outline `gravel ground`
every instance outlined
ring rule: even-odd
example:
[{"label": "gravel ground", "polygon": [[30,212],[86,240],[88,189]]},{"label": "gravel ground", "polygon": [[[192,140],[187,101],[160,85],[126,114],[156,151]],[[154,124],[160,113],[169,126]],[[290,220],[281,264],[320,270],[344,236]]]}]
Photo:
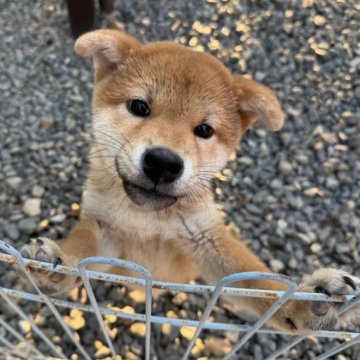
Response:
[{"label": "gravel ground", "polygon": [[[298,278],[321,265],[338,267],[360,276],[359,254],[360,218],[360,76],[360,53],[359,46],[360,7],[355,0],[251,1],[165,1],[137,1],[116,1],[115,18],[124,23],[128,31],[144,41],[173,40],[213,54],[220,59],[235,73],[248,74],[273,88],[280,98],[287,118],[285,128],[279,133],[269,133],[260,125],[248,132],[229,166],[214,184],[214,192],[233,222],[240,227],[249,244],[273,270]],[[0,110],[0,238],[17,247],[30,236],[41,234],[57,239],[64,238],[75,221],[83,183],[87,171],[88,129],[90,121],[91,63],[77,57],[73,51],[66,10],[61,2],[46,0],[29,2],[0,0]],[[157,303],[155,313],[164,314],[173,310],[178,317],[196,317],[205,300],[191,295],[174,305],[174,295],[165,295]],[[159,359],[177,359],[187,340],[174,329],[168,335],[155,327],[154,346]],[[125,359],[141,359],[143,339],[129,332],[129,325],[122,322],[115,338]],[[262,359],[283,342],[282,338],[255,336],[253,341],[246,346],[239,359]],[[129,292],[100,285],[98,297],[120,307],[130,304],[140,312],[143,306],[129,298]],[[311,359],[329,345],[313,339],[293,350],[286,358]],[[212,338],[196,356],[217,357],[211,341],[223,349],[235,340],[233,334],[211,334]],[[78,330],[86,345],[94,351],[94,340],[99,339],[93,318],[88,318],[92,331]],[[18,287],[16,272],[1,267],[3,286]],[[239,322],[236,315],[220,307],[214,313],[215,319]],[[355,348],[337,359],[359,359],[359,348]],[[56,336],[50,319],[45,325],[50,336]],[[26,310],[37,311],[39,305],[25,304]],[[66,343],[65,351],[70,355],[73,349]]]}]

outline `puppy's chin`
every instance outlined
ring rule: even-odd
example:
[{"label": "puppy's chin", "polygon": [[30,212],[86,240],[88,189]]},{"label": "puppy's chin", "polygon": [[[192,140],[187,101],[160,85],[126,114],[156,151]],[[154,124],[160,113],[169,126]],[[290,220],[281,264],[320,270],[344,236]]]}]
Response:
[{"label": "puppy's chin", "polygon": [[157,192],[148,191],[130,182],[123,179],[123,186],[126,193],[129,198],[136,204],[143,207],[148,210],[162,210],[171,206],[177,202],[177,197],[156,193]]}]

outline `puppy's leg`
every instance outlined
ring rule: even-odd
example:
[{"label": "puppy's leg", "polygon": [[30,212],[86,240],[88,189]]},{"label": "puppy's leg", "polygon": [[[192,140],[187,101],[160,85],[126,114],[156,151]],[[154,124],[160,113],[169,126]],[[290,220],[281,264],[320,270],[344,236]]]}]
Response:
[{"label": "puppy's leg", "polygon": [[[212,231],[207,240],[197,247],[196,254],[206,279],[213,283],[225,276],[234,273],[254,271],[271,272],[260,260],[257,256],[250,251],[242,242],[234,237],[222,226],[218,226]],[[289,332],[303,331],[332,328],[345,325],[360,320],[360,306],[357,306],[343,314],[338,314],[339,303],[294,301],[289,300],[282,308],[278,310],[269,322],[270,325],[282,330]],[[321,269],[305,280],[299,287],[299,291],[324,293],[330,296],[340,296],[359,292],[360,279],[353,277],[345,272],[332,269]],[[232,301],[238,302],[261,317],[274,302],[269,299],[257,299],[251,298],[243,299],[232,297]],[[287,285],[277,282],[265,280],[249,281],[234,285],[246,288],[276,290],[287,290]]]},{"label": "puppy's leg", "polygon": [[[81,220],[72,231],[68,238],[59,245],[52,240],[41,236],[37,239],[30,239],[23,247],[20,252],[23,257],[36,260],[52,263],[54,267],[58,265],[71,266],[76,267],[81,259],[87,257],[96,255],[96,238],[97,226],[96,222],[88,220]],[[54,272],[49,272],[34,270],[32,273],[41,291],[49,295],[53,295],[59,293],[67,291],[76,286],[78,280],[76,277]]]}]

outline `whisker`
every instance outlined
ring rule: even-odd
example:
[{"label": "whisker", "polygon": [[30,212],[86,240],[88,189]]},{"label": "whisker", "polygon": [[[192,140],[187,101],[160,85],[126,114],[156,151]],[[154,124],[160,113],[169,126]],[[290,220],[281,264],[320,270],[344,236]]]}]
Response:
[{"label": "whisker", "polygon": [[105,151],[108,149],[106,148],[101,148],[95,151],[91,151],[90,150],[89,155],[94,155],[103,151]]},{"label": "whisker", "polygon": [[114,156],[108,155],[97,155],[95,156],[88,156],[88,159],[94,159],[105,158],[109,158],[114,159]]},{"label": "whisker", "polygon": [[111,135],[105,132],[98,129],[94,129],[95,132],[98,132],[109,137],[111,139],[115,141],[115,143],[121,145],[121,144],[118,139],[117,139]]},{"label": "whisker", "polygon": [[104,146],[110,148],[114,149],[115,150],[120,151],[123,149],[121,148],[120,148],[113,146],[108,143],[104,143],[97,141],[93,140],[92,143],[93,143]]},{"label": "whisker", "polygon": [[202,192],[201,189],[193,188],[189,194],[191,199],[195,202],[195,199],[198,198],[207,206],[207,202],[205,200]]},{"label": "whisker", "polygon": [[104,143],[102,143],[98,141],[95,140],[91,141],[95,144],[101,145],[106,147],[114,149],[118,151],[123,151],[129,159],[131,158],[129,154],[127,149],[126,148],[123,144],[117,144],[121,147],[113,146],[112,145],[114,144],[110,143],[106,143],[107,140],[100,138],[98,139],[106,142]]},{"label": "whisker", "polygon": [[[94,129],[95,132],[99,132],[109,137],[114,140],[117,144],[122,145],[120,141],[119,140],[115,138],[111,135],[107,133],[97,129]],[[124,136],[122,134],[121,139],[126,141],[129,145],[131,145],[130,141]]]}]

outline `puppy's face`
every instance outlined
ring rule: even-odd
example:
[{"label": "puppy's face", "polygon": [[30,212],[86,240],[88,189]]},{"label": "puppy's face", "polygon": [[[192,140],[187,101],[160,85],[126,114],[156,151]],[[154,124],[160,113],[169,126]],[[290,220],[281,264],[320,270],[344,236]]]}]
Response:
[{"label": "puppy's face", "polygon": [[214,58],[206,54],[195,52],[176,44],[167,42],[142,45],[126,34],[115,30],[99,30],[83,36],[77,41],[75,47],[78,53],[84,56],[94,56],[95,74],[95,86],[93,103],[95,142],[100,146],[99,151],[109,170],[115,172],[127,195],[133,202],[148,209],[164,209],[178,202],[192,201],[208,190],[209,181],[225,164],[230,153],[234,150],[239,139],[254,120],[262,116],[274,131],[282,127],[283,117],[277,100],[269,89],[250,80],[233,76]]}]

